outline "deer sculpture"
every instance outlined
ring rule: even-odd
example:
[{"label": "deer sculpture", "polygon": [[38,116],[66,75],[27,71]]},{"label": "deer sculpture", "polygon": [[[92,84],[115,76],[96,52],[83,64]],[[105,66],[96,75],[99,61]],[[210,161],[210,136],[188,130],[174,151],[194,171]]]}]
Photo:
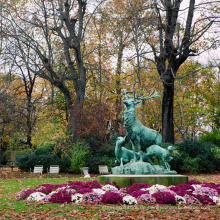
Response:
[{"label": "deer sculpture", "polygon": [[[123,147],[126,141],[125,138],[127,137],[118,137],[116,133],[114,134],[116,139],[115,154],[116,159],[115,162],[118,167],[121,164],[125,164],[129,163],[133,158],[134,160],[134,155],[133,151],[129,150],[124,147]],[[135,151],[136,158],[139,158],[139,156]]]},{"label": "deer sculpture", "polygon": [[126,109],[124,112],[124,126],[127,132],[126,139],[126,140],[129,139],[131,143],[133,152],[134,152],[134,160],[137,161],[137,158],[135,152],[135,145],[133,144],[137,143],[139,154],[140,161],[143,161],[143,152],[146,152],[147,148],[152,145],[155,145],[162,146],[162,136],[156,131],[152,129],[146,127],[136,118],[135,117],[135,105],[139,104],[142,102],[138,100],[144,100],[153,98],[159,96],[157,92],[153,93],[155,94],[151,93],[149,96],[140,98],[135,96],[135,94],[133,99],[130,99],[128,95],[125,93],[124,97],[127,99],[123,101],[124,105],[125,103]]}]

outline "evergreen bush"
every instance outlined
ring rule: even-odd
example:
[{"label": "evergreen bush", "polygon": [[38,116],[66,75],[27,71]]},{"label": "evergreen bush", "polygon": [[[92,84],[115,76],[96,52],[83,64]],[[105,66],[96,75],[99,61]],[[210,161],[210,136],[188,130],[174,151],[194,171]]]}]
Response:
[{"label": "evergreen bush", "polygon": [[87,143],[85,142],[81,142],[83,143],[76,142],[78,143],[74,144],[70,150],[71,160],[71,171],[75,173],[80,173],[80,167],[84,167],[86,166],[86,162],[87,160],[90,156],[91,155],[89,151],[89,147]]},{"label": "evergreen bush", "polygon": [[[189,172],[193,174],[203,173],[207,173],[215,171],[217,168],[215,162],[216,164],[216,150],[217,150],[216,146],[209,143],[197,141],[190,141],[188,140],[178,145],[178,151],[180,156],[179,160],[181,158],[183,159],[183,163],[182,170]],[[175,163],[173,162],[171,161],[171,163]]]},{"label": "evergreen bush", "polygon": [[216,129],[211,132],[208,132],[199,139],[203,142],[205,142],[210,143],[216,145],[219,149],[220,147],[220,130]]},{"label": "evergreen bush", "polygon": [[35,165],[43,165],[44,169],[44,172],[46,172],[48,168],[49,170],[50,165],[58,165],[60,166],[60,170],[64,172],[69,172],[70,165],[70,161],[68,157],[66,156],[62,157],[57,153],[53,153],[53,146],[51,146],[45,149],[42,147],[37,149],[31,153],[27,153],[20,155],[19,155],[16,157],[17,165],[21,170],[28,171],[31,169],[29,168],[33,169]]}]

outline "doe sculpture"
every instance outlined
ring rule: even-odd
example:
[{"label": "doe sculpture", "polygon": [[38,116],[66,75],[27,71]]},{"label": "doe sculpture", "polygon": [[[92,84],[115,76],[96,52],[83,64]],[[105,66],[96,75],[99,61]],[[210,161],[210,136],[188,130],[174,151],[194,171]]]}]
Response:
[{"label": "doe sculpture", "polygon": [[[122,162],[122,165],[129,163],[133,158],[134,160],[134,155],[133,151],[126,149],[128,148],[123,147],[126,141],[126,137],[118,137],[116,133],[115,135],[116,141],[115,152],[115,156],[116,158],[115,163],[118,167]],[[139,156],[135,151],[135,154],[136,158],[139,158]]]}]

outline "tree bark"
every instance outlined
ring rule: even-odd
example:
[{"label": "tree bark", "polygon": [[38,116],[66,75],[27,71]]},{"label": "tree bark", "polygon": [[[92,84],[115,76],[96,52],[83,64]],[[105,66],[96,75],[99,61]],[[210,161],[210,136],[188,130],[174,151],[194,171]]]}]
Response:
[{"label": "tree bark", "polygon": [[173,78],[172,82],[167,83],[165,82],[163,83],[164,89],[163,95],[162,110],[162,134],[163,142],[165,143],[169,143],[167,142],[174,144],[174,126],[173,113],[173,109],[174,91],[174,80]]}]

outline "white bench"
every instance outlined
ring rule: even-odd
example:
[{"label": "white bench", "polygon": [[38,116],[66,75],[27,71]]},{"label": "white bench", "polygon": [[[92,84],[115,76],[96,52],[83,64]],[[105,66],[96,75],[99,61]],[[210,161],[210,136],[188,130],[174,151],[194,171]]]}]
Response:
[{"label": "white bench", "polygon": [[99,173],[103,175],[104,174],[109,174],[112,172],[109,172],[107,165],[99,165]]},{"label": "white bench", "polygon": [[33,174],[37,174],[41,175],[43,172],[43,165],[35,165],[34,168],[33,172],[30,167],[30,173]]},{"label": "white bench", "polygon": [[60,171],[59,165],[51,165],[49,169],[48,171],[47,169],[48,174],[59,174],[59,170]]}]

